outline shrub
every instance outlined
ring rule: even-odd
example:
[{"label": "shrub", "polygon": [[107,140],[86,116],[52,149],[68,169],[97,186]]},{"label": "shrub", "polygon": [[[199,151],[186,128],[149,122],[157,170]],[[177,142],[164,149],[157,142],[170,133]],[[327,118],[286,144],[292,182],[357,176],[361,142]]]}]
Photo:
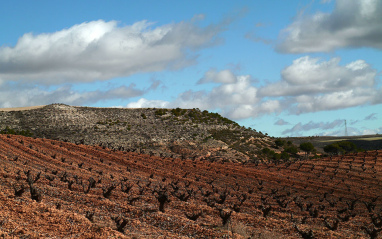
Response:
[{"label": "shrub", "polygon": [[0,134],[5,134],[20,135],[28,137],[32,137],[33,135],[33,133],[28,130],[22,130],[12,129],[7,126],[6,127],[6,128],[0,131]]},{"label": "shrub", "polygon": [[355,144],[351,142],[347,141],[342,141],[340,142],[334,143],[327,145],[323,148],[326,153],[337,155],[337,154],[341,154],[351,152],[355,152],[359,151],[359,150]]},{"label": "shrub", "polygon": [[165,109],[159,109],[155,111],[155,115],[158,116],[162,116],[166,114],[167,112],[167,110]]},{"label": "shrub", "polygon": [[300,144],[300,149],[305,152],[305,155],[308,156],[314,149],[314,147],[312,143],[310,142],[304,142]]},{"label": "shrub", "polygon": [[323,148],[326,153],[331,154],[337,155],[338,154],[343,152],[343,149],[339,147],[340,146],[336,143],[332,143],[334,144],[327,145]]},{"label": "shrub", "polygon": [[285,148],[284,152],[292,154],[297,154],[299,150],[298,149],[295,145],[291,145],[291,146]]},{"label": "shrub", "polygon": [[178,108],[174,109],[171,110],[171,111],[174,116],[178,116],[178,117],[185,114],[187,110]]},{"label": "shrub", "polygon": [[287,152],[283,151],[280,156],[281,159],[284,160],[289,160],[290,156]]},{"label": "shrub", "polygon": [[342,142],[338,142],[339,147],[343,149],[346,152],[357,152],[358,150],[357,146],[352,142],[346,141],[340,141]]},{"label": "shrub", "polygon": [[261,152],[265,155],[273,157],[275,154],[276,153],[272,150],[266,147],[262,149]]},{"label": "shrub", "polygon": [[275,143],[277,147],[281,147],[285,145],[286,143],[286,141],[281,139],[277,139],[276,138]]}]

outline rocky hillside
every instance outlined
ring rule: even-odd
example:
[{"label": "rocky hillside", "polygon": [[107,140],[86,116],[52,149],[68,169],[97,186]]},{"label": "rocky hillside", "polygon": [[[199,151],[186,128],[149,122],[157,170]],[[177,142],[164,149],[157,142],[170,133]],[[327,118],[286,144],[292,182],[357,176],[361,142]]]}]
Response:
[{"label": "rocky hillside", "polygon": [[28,110],[0,111],[0,130],[4,133],[12,133],[59,140],[80,144],[97,145],[119,150],[136,152],[166,157],[190,158],[194,159],[216,161],[234,161],[245,162],[249,160],[265,159],[270,156],[262,149],[267,148],[273,149],[274,144],[273,139],[264,135],[260,132],[240,126],[236,123],[215,113],[193,109],[166,109],[144,108],[137,109],[78,107],[60,104],[52,104],[40,108]]}]

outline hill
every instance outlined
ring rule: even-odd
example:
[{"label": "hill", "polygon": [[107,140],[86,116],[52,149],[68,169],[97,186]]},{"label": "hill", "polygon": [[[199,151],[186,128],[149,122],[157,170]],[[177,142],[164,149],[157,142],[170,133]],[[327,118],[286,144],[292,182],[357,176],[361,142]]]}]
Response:
[{"label": "hill", "polygon": [[360,136],[328,136],[306,137],[294,137],[284,138],[284,140],[289,140],[295,144],[298,145],[303,142],[311,142],[318,151],[322,153],[324,152],[323,148],[327,145],[330,144],[343,141],[348,141],[354,143],[359,149],[368,150],[382,150],[382,137],[379,135],[362,135]]},{"label": "hill", "polygon": [[350,238],[375,238],[381,229],[382,207],[382,151],[365,152],[303,161],[292,161],[285,163],[246,163],[195,161],[187,159],[160,157],[110,149],[99,146],[93,146],[13,135],[0,135],[0,236],[7,238],[160,238]]},{"label": "hill", "polygon": [[97,145],[113,149],[150,154],[165,157],[191,158],[200,160],[219,161],[233,161],[245,162],[249,160],[265,159],[269,156],[261,152],[262,148],[274,147],[273,139],[257,131],[240,126],[236,123],[215,113],[193,109],[157,109],[153,108],[139,109],[79,107],[60,104],[53,104],[45,106],[22,109],[4,110],[0,111],[0,131],[4,133],[13,133],[52,139],[80,144]]}]

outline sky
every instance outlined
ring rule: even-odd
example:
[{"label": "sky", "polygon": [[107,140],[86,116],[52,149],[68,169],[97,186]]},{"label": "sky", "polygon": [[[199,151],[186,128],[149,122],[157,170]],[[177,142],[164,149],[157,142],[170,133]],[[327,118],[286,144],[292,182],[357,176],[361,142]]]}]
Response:
[{"label": "sky", "polygon": [[197,108],[218,113],[245,126],[275,137],[327,135],[336,136],[345,135],[345,121],[348,135],[382,134],[382,0],[312,0],[224,1],[220,0],[166,1],[149,0],[145,1],[109,1],[85,0],[81,1],[15,0],[2,2],[0,10],[0,108],[33,106],[60,103],[76,106],[146,108]]}]

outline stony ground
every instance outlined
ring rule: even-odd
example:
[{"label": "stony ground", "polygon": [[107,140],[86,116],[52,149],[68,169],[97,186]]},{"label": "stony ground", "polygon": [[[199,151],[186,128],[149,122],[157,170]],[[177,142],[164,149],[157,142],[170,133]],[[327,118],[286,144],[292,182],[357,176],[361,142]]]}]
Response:
[{"label": "stony ground", "polygon": [[115,149],[168,157],[193,158],[209,158],[215,161],[246,161],[257,157],[256,152],[264,147],[272,148],[274,144],[272,139],[257,131],[240,126],[236,123],[215,113],[193,109],[166,109],[144,108],[137,109],[81,107],[58,104],[54,104],[22,111],[18,109],[4,111],[0,110],[0,132],[21,134],[25,135],[30,134],[36,137],[52,139],[80,144],[99,145]]},{"label": "stony ground", "polygon": [[0,236],[7,238],[300,238],[374,238],[382,228],[382,189],[382,150],[336,157],[278,164],[265,164],[213,163],[206,161],[172,158],[164,158],[94,146],[79,145],[57,141],[10,135],[0,135]]}]

